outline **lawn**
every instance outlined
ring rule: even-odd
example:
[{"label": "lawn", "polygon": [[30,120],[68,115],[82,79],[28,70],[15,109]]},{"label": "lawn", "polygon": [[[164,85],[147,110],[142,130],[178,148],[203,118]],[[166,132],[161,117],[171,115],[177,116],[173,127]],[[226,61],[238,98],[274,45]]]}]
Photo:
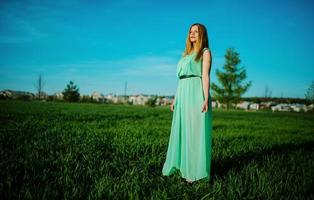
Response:
[{"label": "lawn", "polygon": [[2,199],[314,199],[313,187],[314,183],[314,115],[309,113],[282,112],[274,113],[265,111],[249,112],[238,110],[227,110],[213,109],[213,151],[210,180],[204,179],[191,186],[186,185],[178,172],[171,176],[162,176],[161,170],[165,160],[171,125],[172,113],[168,107],[155,107],[82,103],[40,102],[8,101],[2,100],[0,104],[0,191]]}]

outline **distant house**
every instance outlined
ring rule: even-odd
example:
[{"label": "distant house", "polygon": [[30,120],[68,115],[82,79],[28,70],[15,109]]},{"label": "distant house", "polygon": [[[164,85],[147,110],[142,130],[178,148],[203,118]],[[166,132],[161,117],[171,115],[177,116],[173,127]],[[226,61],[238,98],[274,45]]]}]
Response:
[{"label": "distant house", "polygon": [[4,90],[0,91],[0,96],[4,98],[13,98],[13,93],[11,91],[7,90]]},{"label": "distant house", "polygon": [[141,94],[137,95],[130,96],[128,101],[133,103],[133,105],[146,105],[144,104],[148,101],[149,97],[145,95]]},{"label": "distant house", "polygon": [[174,98],[168,97],[157,97],[156,101],[156,105],[159,106],[171,105],[172,102]]},{"label": "distant house", "polygon": [[127,102],[127,98],[129,97],[122,95],[118,96],[118,95],[111,93],[109,95],[108,93],[105,97],[104,95],[104,101],[110,103],[125,103]]},{"label": "distant house", "polygon": [[34,99],[35,97],[35,95],[33,93],[29,92],[21,91],[7,90],[3,90],[1,91],[0,92],[0,96],[4,98],[16,99],[22,97],[26,97],[30,99]]},{"label": "distant house", "polygon": [[119,95],[118,97],[117,95],[117,102],[120,103],[127,103],[128,99],[128,97],[123,95]]},{"label": "distant house", "polygon": [[64,95],[63,94],[62,92],[55,92],[53,95],[55,99],[59,100],[63,100]]},{"label": "distant house", "polygon": [[259,110],[259,106],[260,107],[258,103],[253,103],[249,104],[249,109],[252,110]]},{"label": "distant house", "polygon": [[259,106],[259,109],[270,109],[272,105],[273,106],[277,104],[276,103],[271,101],[267,101],[269,102],[261,102]]},{"label": "distant house", "polygon": [[298,112],[303,111],[307,112],[309,110],[307,106],[306,108],[306,105],[302,104],[293,104],[290,106],[292,110]]},{"label": "distant house", "polygon": [[175,98],[169,97],[165,97],[162,99],[163,105],[171,105],[174,99]]},{"label": "distant house", "polygon": [[111,93],[109,94],[104,97],[105,99],[105,101],[113,103],[117,103],[118,101],[118,97],[114,94]]},{"label": "distant house", "polygon": [[91,99],[98,102],[104,102],[105,98],[103,94],[95,91],[91,94]]},{"label": "distant house", "polygon": [[278,104],[274,106],[271,106],[271,109],[273,112],[278,111],[290,111],[291,109],[289,105],[285,103],[280,103],[282,104]]},{"label": "distant house", "polygon": [[217,108],[218,106],[218,101],[211,101],[211,104],[212,108]]},{"label": "distant house", "polygon": [[236,108],[247,109],[245,110],[249,109],[249,107],[251,103],[251,102],[246,101],[242,101],[236,105]]},{"label": "distant house", "polygon": [[243,101],[239,102],[237,105],[236,103],[236,108],[238,108],[248,110],[259,110],[260,108],[260,104],[252,102],[246,101]]},{"label": "distant house", "polygon": [[220,108],[225,107],[225,104],[221,103],[217,100],[211,102],[212,108]]},{"label": "distant house", "polygon": [[155,103],[157,106],[161,106],[163,104],[162,97],[159,97],[156,99],[156,103]]},{"label": "distant house", "polygon": [[39,93],[34,94],[36,95],[35,96],[38,100],[40,95],[40,100],[41,99],[44,100],[44,101],[49,98],[47,97],[49,96],[46,92],[42,91],[42,93],[41,91],[39,96]]}]

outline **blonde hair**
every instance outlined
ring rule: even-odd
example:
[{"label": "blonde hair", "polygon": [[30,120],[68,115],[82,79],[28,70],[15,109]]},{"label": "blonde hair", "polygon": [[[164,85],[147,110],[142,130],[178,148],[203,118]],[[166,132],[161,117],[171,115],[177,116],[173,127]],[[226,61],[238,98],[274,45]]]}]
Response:
[{"label": "blonde hair", "polygon": [[195,23],[191,25],[188,32],[186,40],[186,46],[182,56],[184,57],[185,56],[192,53],[192,43],[190,40],[190,32],[192,27],[196,25],[198,27],[199,37],[195,44],[194,50],[196,50],[197,54],[195,58],[195,61],[200,61],[198,60],[202,59],[203,51],[204,48],[209,48],[208,41],[208,37],[206,28],[203,24],[197,23]]}]

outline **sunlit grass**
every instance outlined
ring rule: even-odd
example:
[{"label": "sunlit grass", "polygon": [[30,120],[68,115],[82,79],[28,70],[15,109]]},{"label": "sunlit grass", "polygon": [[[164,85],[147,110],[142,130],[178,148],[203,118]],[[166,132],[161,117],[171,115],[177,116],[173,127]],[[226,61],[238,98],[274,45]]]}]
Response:
[{"label": "sunlit grass", "polygon": [[169,177],[162,176],[161,171],[165,159],[170,131],[172,114],[167,106],[154,108],[141,106],[40,102],[0,101],[0,146],[1,196],[7,199],[53,199],[137,199],[199,199],[203,197],[207,199],[299,199],[314,198],[312,190],[314,169],[314,116],[307,113],[283,113],[213,110],[213,154],[210,180],[202,180],[191,186],[185,185],[183,180],[177,173]]}]

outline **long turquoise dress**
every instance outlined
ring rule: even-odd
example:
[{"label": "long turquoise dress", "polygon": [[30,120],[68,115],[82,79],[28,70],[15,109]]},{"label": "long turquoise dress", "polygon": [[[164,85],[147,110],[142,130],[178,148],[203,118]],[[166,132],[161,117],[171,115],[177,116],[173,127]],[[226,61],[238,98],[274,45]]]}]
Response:
[{"label": "long turquoise dress", "polygon": [[[202,104],[204,101],[204,95],[201,76],[202,74],[202,62],[201,58],[198,62],[193,61],[196,55],[196,52],[185,56],[180,59],[177,66],[177,74],[178,78],[182,75],[197,75],[201,77],[192,77],[181,79],[179,79],[176,94],[176,98],[172,119],[171,131],[167,151],[166,160],[163,166],[162,173],[164,176],[168,176],[179,170],[181,176],[187,180],[194,181],[208,177],[209,180],[210,176],[211,159],[212,149],[212,116],[211,95],[208,96],[208,112],[202,112]],[[204,50],[209,48],[204,48]]]}]

